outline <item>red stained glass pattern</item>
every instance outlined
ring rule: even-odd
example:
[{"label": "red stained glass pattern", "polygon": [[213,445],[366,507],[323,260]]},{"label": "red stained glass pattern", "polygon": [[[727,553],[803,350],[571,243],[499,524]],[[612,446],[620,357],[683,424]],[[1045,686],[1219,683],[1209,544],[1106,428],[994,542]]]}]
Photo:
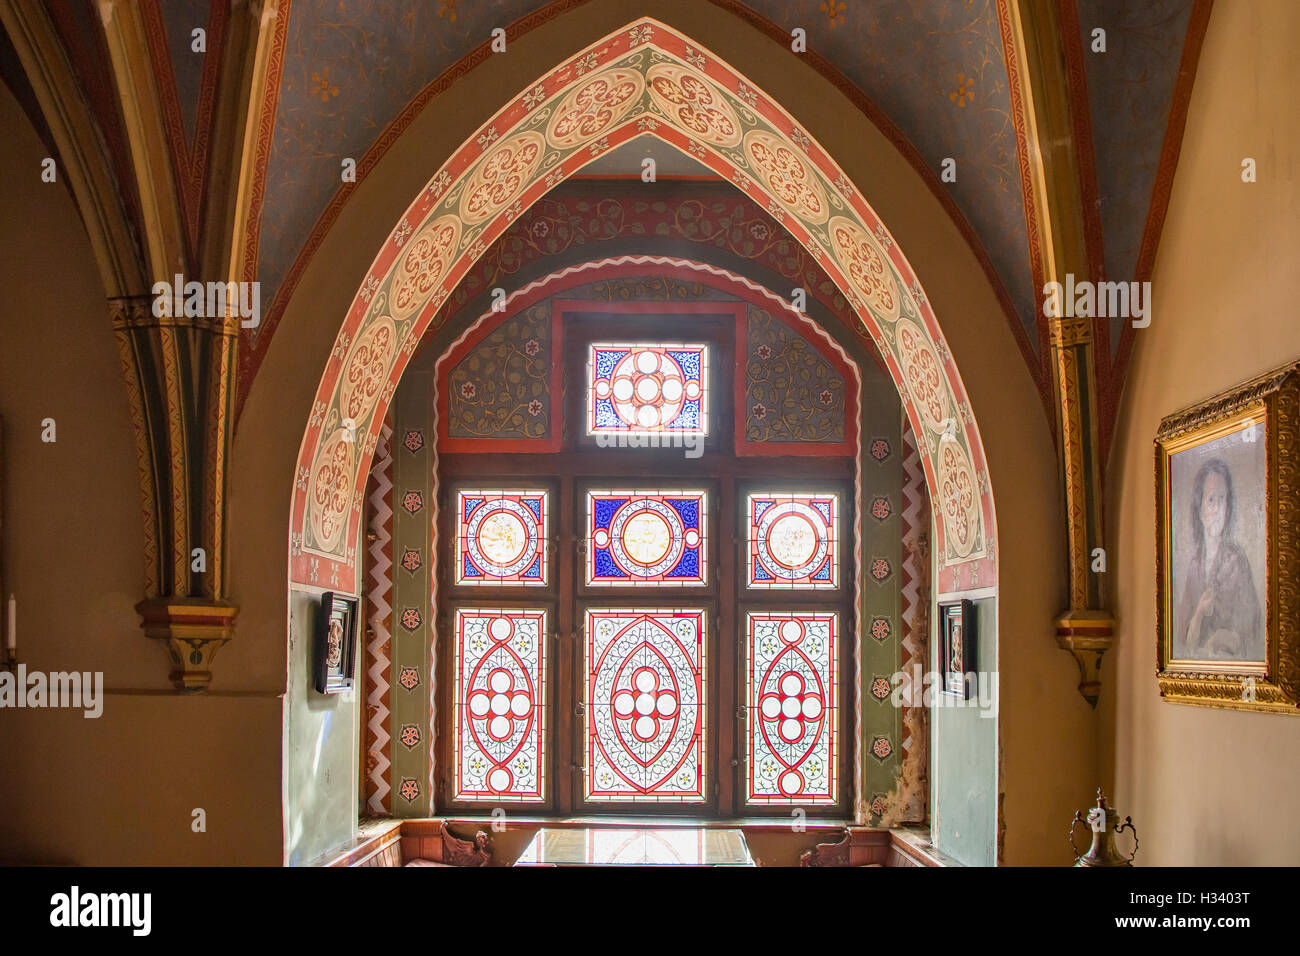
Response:
[{"label": "red stained glass pattern", "polygon": [[748,548],[747,583],[748,588],[831,589],[838,587],[838,496],[829,493],[816,495],[780,494],[750,494],[747,499]]},{"label": "red stained glass pattern", "polygon": [[666,802],[703,800],[705,755],[705,612],[701,609],[589,609],[586,613],[586,717],[587,763],[585,770],[585,791],[588,801]]},{"label": "red stained glass pattern", "polygon": [[708,350],[706,345],[669,344],[593,344],[588,353],[587,432],[590,436],[605,433],[668,433],[703,436],[708,434]]},{"label": "red stained glass pattern", "polygon": [[543,586],[547,584],[547,529],[548,492],[538,490],[462,490],[457,493],[458,534],[455,572],[457,585]]},{"label": "red stained glass pattern", "polygon": [[546,611],[542,609],[463,609],[456,610],[455,686],[454,795],[460,800],[537,801],[544,799],[544,765],[546,741]]},{"label": "red stained glass pattern", "polygon": [[793,612],[748,613],[747,618],[748,651],[747,710],[748,766],[747,801],[753,804],[790,803],[833,803],[836,799],[837,726],[839,689],[836,656],[838,652],[837,616],[832,612]]}]

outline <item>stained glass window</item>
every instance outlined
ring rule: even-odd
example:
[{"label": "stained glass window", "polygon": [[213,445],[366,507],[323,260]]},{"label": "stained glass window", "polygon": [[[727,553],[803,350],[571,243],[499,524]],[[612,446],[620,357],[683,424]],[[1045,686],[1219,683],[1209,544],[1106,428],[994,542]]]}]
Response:
[{"label": "stained glass window", "polygon": [[[853,631],[855,579],[888,591],[898,579],[877,547],[860,568],[855,536],[859,498],[877,519],[885,493],[867,480],[855,495],[852,448],[818,460],[745,448],[730,439],[744,432],[747,413],[762,397],[745,402],[746,331],[753,324],[747,303],[596,304],[584,296],[552,303],[556,382],[569,384],[552,395],[555,445],[477,457],[467,443],[438,458],[438,502],[409,482],[396,495],[414,495],[443,545],[426,555],[413,540],[394,552],[395,564],[446,573],[407,582],[429,587],[440,620],[434,669],[401,680],[437,706],[435,804],[461,811],[506,806],[538,815],[778,817],[799,806],[826,818],[849,815],[854,792],[854,740],[844,732],[859,696],[848,665],[853,640],[839,641],[839,626]],[[619,838],[587,848],[601,859],[693,862],[698,846],[674,837],[660,842]],[[398,605],[403,624],[427,614],[414,598]],[[878,756],[898,742],[869,736],[865,746]],[[419,741],[415,724],[403,718],[402,742]]]},{"label": "stained glass window", "polygon": [[705,612],[701,609],[587,609],[586,614],[586,697],[585,712],[587,751],[585,790],[588,801],[703,801],[705,757]]},{"label": "stained glass window", "polygon": [[542,609],[459,609],[455,621],[455,663],[454,798],[541,802],[543,794],[546,735],[546,611]]},{"label": "stained glass window", "polygon": [[801,588],[832,589],[838,587],[837,494],[750,494],[747,498],[748,554],[746,583],[749,588]]},{"label": "stained glass window", "polygon": [[836,799],[837,724],[838,720],[837,617],[833,612],[755,612],[746,615],[748,652],[747,733],[749,751],[747,795],[748,803],[833,803]]},{"label": "stained glass window", "polygon": [[586,584],[611,586],[653,582],[667,586],[706,585],[706,494],[702,491],[670,490],[593,491],[587,493],[587,535]]},{"label": "stained glass window", "polygon": [[512,491],[466,490],[457,491],[457,519],[458,523],[455,583],[461,585],[543,586],[547,584],[547,527],[548,493],[536,490]]},{"label": "stained glass window", "polygon": [[708,435],[708,348],[701,344],[605,344],[591,343],[588,355],[588,434],[595,435],[608,432],[669,433],[684,435]]}]

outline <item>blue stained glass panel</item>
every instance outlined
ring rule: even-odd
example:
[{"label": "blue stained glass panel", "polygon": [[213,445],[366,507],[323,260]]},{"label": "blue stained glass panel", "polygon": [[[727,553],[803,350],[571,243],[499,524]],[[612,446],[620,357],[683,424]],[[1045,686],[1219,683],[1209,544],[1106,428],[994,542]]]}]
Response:
[{"label": "blue stained glass panel", "polygon": [[705,491],[661,490],[594,490],[587,493],[586,564],[586,584],[598,586],[631,586],[639,583],[654,582],[664,586],[701,586],[707,584],[707,508]]}]

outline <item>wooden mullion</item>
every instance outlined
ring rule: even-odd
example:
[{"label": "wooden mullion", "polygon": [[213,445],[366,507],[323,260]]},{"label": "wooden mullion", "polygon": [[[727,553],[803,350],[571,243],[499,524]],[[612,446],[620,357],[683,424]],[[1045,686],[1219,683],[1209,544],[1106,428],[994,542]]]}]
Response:
[{"label": "wooden mullion", "polygon": [[574,768],[581,765],[581,739],[583,722],[576,713],[577,703],[583,699],[580,670],[579,625],[575,604],[576,584],[576,555],[574,481],[572,474],[561,474],[559,478],[559,510],[555,517],[558,534],[556,572],[557,611],[556,630],[557,659],[555,695],[557,726],[553,741],[553,776],[560,813],[572,814],[575,804],[578,772]]},{"label": "wooden mullion", "polygon": [[719,602],[719,617],[715,646],[719,649],[711,671],[720,685],[715,699],[712,731],[716,739],[714,769],[719,786],[719,814],[731,817],[737,816],[738,774],[744,771],[739,744],[744,727],[738,722],[740,694],[737,622],[736,531],[739,515],[736,499],[735,482],[731,476],[724,476],[719,483],[719,500],[710,517],[718,592],[723,597]]}]

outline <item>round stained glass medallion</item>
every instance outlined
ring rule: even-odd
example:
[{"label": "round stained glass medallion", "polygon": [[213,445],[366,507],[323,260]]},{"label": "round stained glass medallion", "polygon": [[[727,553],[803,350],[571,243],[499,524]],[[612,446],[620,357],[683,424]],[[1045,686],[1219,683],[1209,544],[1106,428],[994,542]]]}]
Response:
[{"label": "round stained glass medallion", "polygon": [[537,520],[533,513],[520,503],[509,498],[488,499],[475,509],[465,529],[465,545],[472,561],[484,573],[500,577],[517,574],[530,564],[537,552],[538,546]]},{"label": "round stained glass medallion", "polygon": [[829,549],[829,529],[822,513],[802,502],[780,502],[769,507],[760,518],[756,534],[760,557],[765,567],[776,577],[791,580],[802,578],[817,570],[825,562]]},{"label": "round stained glass medallion", "polygon": [[628,502],[615,513],[609,528],[609,550],[616,563],[628,574],[641,577],[653,576],[666,572],[680,561],[685,545],[685,533],[680,518],[675,510],[662,502],[647,498],[640,498]]}]

